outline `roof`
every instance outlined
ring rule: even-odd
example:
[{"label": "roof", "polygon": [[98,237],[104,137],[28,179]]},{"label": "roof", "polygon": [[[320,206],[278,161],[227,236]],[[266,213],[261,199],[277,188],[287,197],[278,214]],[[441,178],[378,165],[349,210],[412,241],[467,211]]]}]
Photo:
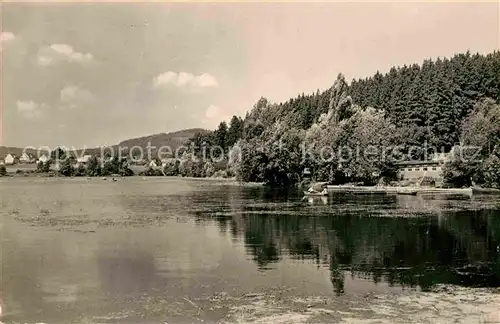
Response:
[{"label": "roof", "polygon": [[88,162],[88,161],[91,157],[91,155],[84,155],[86,156],[79,157],[77,158],[77,162],[81,163],[85,163]]},{"label": "roof", "polygon": [[431,160],[419,161],[415,160],[417,161],[404,161],[395,163],[395,165],[400,166],[421,165],[436,165],[440,164],[440,161],[435,160]]}]

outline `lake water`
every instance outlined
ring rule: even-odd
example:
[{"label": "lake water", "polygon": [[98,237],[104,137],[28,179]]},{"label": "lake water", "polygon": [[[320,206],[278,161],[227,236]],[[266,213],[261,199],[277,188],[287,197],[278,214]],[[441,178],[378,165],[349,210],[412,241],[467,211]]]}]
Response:
[{"label": "lake water", "polygon": [[[459,310],[449,314],[462,318],[458,311],[465,308],[463,298],[474,295],[466,312],[487,316],[500,305],[496,288],[500,287],[500,199],[495,197],[365,195],[333,194],[329,197],[304,200],[298,191],[279,192],[257,187],[244,187],[220,181],[132,177],[114,182],[100,179],[12,178],[0,179],[1,302],[4,323],[90,323],[287,322],[383,319],[404,320],[404,316],[414,320],[425,309],[434,319],[448,309],[445,298],[462,294],[461,306],[450,299],[448,303]],[[416,297],[421,305],[428,305],[411,310]]]}]

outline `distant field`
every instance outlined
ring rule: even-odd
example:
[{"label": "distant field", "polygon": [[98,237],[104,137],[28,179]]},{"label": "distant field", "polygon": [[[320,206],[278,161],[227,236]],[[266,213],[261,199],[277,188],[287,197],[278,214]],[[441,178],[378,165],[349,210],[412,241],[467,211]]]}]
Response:
[{"label": "distant field", "polygon": [[25,170],[36,170],[37,166],[34,162],[33,164],[25,164],[7,165],[5,166],[7,170],[8,173],[15,173],[18,169]]},{"label": "distant field", "polygon": [[[24,171],[35,170],[36,170],[37,166],[35,163],[33,164],[22,164],[10,165],[6,165],[7,172],[10,173],[14,173],[19,169]],[[130,168],[136,174],[137,174],[145,170],[146,170],[146,166],[143,166],[131,165]]]}]

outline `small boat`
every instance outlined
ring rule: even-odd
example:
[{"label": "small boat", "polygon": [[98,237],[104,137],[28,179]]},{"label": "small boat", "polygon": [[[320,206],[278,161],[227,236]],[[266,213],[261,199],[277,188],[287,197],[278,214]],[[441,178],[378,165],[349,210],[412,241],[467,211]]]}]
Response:
[{"label": "small boat", "polygon": [[327,185],[327,183],[325,182],[315,182],[317,183],[313,183],[307,191],[304,191],[304,195],[307,196],[328,196]]},{"label": "small boat", "polygon": [[315,192],[320,192],[327,188],[327,182],[315,182],[317,183],[313,183],[310,187],[310,191],[311,189]]}]

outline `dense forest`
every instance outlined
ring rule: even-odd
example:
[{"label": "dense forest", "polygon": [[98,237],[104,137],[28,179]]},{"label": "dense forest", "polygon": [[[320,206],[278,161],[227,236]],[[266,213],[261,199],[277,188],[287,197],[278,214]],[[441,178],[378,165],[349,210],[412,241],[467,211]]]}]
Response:
[{"label": "dense forest", "polygon": [[[195,176],[209,176],[216,172],[238,177],[244,181],[262,181],[276,185],[287,185],[299,182],[303,168],[312,168],[315,179],[339,183],[350,181],[376,182],[381,178],[391,179],[395,174],[393,151],[386,152],[387,147],[400,146],[399,154],[416,159],[423,159],[429,151],[448,152],[457,145],[476,145],[482,148],[480,155],[484,162],[479,164],[460,161],[449,165],[446,174],[449,180],[464,185],[472,181],[487,183],[491,186],[500,186],[500,174],[494,170],[500,165],[498,148],[500,137],[500,51],[485,55],[465,53],[456,55],[449,59],[426,60],[420,65],[394,67],[384,74],[378,72],[369,78],[353,80],[349,84],[343,75],[339,74],[333,86],[328,90],[307,95],[302,94],[283,103],[272,103],[262,97],[243,118],[234,116],[229,124],[221,122],[217,129],[209,133],[196,135],[191,141],[196,148],[185,153],[182,159],[167,166],[168,173]],[[192,156],[200,156],[215,146],[228,152],[223,160],[216,163],[211,161],[193,162]],[[368,149],[378,148],[377,153],[385,152],[384,159],[367,159],[365,154],[343,157],[343,152],[336,148],[351,148],[363,153]],[[239,153],[239,159],[232,159],[235,152]]]}]

